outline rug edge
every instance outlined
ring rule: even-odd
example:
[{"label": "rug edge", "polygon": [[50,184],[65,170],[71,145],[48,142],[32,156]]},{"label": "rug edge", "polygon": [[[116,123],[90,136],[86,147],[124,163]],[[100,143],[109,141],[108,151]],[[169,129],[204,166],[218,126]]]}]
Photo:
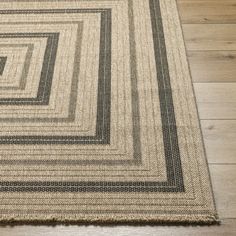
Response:
[{"label": "rug edge", "polygon": [[115,216],[117,215],[105,216],[98,215],[90,216],[84,216],[72,215],[68,216],[62,215],[55,215],[51,214],[46,217],[41,215],[35,215],[30,217],[26,215],[11,214],[6,216],[5,218],[3,214],[0,218],[0,224],[6,224],[4,225],[13,224],[54,224],[95,224],[93,223],[100,224],[115,224],[119,223],[130,224],[181,224],[209,225],[220,224],[220,220],[216,211],[215,212],[203,215],[185,215],[165,216],[161,215],[151,216],[146,216],[141,215],[137,216]]},{"label": "rug edge", "polygon": [[190,62],[188,57],[187,54],[187,48],[184,35],[184,32],[181,19],[179,6],[178,4],[178,0],[174,0],[174,3],[177,11],[177,15],[178,21],[180,28],[182,40],[184,48],[185,51],[184,51],[187,63],[189,76],[191,81],[191,85],[192,91],[194,97],[196,110],[197,111],[198,123],[200,131],[200,136],[202,143],[204,154],[204,160],[206,164],[208,179],[210,187],[209,191],[210,191],[213,204],[216,218],[219,220],[218,209],[217,208],[214,190],[213,191],[212,177],[210,171],[210,169],[207,156],[206,147],[204,140],[200,117],[199,110],[197,103],[196,93],[195,92],[193,83],[194,83],[190,66]]}]

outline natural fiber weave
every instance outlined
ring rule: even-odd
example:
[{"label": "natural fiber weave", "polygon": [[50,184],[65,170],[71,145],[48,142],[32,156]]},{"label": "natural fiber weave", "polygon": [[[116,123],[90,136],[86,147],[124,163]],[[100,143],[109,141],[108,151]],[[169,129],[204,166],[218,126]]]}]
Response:
[{"label": "natural fiber weave", "polygon": [[1,124],[0,143],[0,164],[1,168],[0,187],[0,221],[116,222],[182,222],[213,223],[217,220],[195,102],[175,0],[0,0],[0,120]]}]

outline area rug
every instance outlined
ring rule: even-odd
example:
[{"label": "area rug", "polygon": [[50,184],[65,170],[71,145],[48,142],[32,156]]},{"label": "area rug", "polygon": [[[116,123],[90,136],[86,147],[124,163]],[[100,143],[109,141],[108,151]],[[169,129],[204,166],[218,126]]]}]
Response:
[{"label": "area rug", "polygon": [[0,0],[0,7],[0,128],[0,164],[1,168],[0,187],[0,221],[33,221],[82,222],[90,223],[95,222],[155,222],[214,223],[217,219],[201,134],[198,116],[177,8],[175,0]]}]

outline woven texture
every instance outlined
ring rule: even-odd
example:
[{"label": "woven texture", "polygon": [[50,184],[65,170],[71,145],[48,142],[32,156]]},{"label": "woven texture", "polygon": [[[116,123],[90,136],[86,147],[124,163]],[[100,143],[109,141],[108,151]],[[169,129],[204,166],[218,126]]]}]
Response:
[{"label": "woven texture", "polygon": [[70,0],[0,0],[0,127],[0,165],[1,169],[0,184],[0,221],[119,222],[152,222],[188,222],[211,223],[217,220],[197,112],[178,14],[175,0]]}]

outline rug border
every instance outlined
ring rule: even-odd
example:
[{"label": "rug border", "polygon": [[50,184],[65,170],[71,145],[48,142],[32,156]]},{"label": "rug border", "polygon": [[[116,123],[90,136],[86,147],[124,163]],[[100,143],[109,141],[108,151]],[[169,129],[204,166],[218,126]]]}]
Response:
[{"label": "rug border", "polygon": [[29,217],[27,215],[11,214],[6,217],[5,218],[3,214],[0,218],[0,225],[2,224],[6,225],[11,224],[15,225],[20,224],[30,224],[28,225],[37,224],[43,224],[41,225],[50,224],[98,224],[102,225],[109,224],[118,224],[116,223],[125,224],[164,224],[162,223],[169,224],[184,224],[209,225],[220,224],[221,222],[219,219],[217,214],[200,215],[169,215],[167,216],[163,215],[149,216],[139,215],[135,216],[135,215],[124,216],[110,215],[109,217],[104,215],[83,216],[74,214],[70,214],[70,216],[56,215],[51,214],[46,216],[40,215],[36,215]]}]

